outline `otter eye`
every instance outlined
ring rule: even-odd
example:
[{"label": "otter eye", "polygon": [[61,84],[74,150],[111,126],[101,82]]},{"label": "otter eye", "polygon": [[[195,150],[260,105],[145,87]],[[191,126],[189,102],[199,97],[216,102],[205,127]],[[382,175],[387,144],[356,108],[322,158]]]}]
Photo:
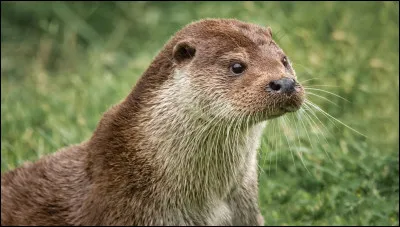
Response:
[{"label": "otter eye", "polygon": [[286,56],[284,56],[281,61],[282,61],[282,64],[287,68],[289,65],[288,60]]},{"label": "otter eye", "polygon": [[246,68],[244,64],[240,63],[235,63],[231,65],[230,68],[232,72],[236,75],[238,75],[244,72]]}]

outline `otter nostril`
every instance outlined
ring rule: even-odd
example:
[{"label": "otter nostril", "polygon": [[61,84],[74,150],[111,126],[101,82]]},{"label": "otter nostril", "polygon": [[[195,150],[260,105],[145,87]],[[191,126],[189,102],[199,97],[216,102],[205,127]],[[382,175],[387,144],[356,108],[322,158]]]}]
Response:
[{"label": "otter nostril", "polygon": [[269,87],[273,90],[275,91],[279,91],[281,89],[281,85],[275,81],[273,81],[269,83]]},{"label": "otter nostril", "polygon": [[283,78],[278,80],[272,81],[268,84],[268,86],[267,90],[270,91],[287,93],[291,93],[295,91],[296,82],[294,79],[285,77]]}]

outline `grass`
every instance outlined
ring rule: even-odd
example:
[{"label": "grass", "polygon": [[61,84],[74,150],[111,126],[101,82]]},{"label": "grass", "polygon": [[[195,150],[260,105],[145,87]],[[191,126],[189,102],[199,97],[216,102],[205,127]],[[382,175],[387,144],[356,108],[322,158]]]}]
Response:
[{"label": "grass", "polygon": [[[310,91],[329,100],[311,95],[307,97],[334,117],[367,136],[360,135],[317,112],[312,121],[303,113],[301,122],[297,117],[289,115],[268,125],[260,151],[260,205],[267,225],[399,225],[399,78],[399,2],[182,2],[176,3],[154,2],[109,3],[57,2],[49,3],[1,2],[1,172],[12,169],[28,160],[35,160],[64,146],[80,142],[89,138],[104,111],[127,95],[139,77],[163,45],[174,32],[191,21],[208,17],[232,17],[242,20],[272,27],[274,37],[291,59],[300,81],[306,81],[305,85],[335,93],[350,101],[316,90]],[[333,87],[317,87],[326,84]]]}]

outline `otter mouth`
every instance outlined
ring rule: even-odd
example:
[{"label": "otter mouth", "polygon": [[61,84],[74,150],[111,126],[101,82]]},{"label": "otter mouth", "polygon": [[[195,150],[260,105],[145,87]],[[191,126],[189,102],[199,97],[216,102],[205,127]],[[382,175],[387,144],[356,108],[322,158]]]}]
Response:
[{"label": "otter mouth", "polygon": [[268,119],[272,119],[277,118],[285,114],[286,112],[283,111],[279,113],[269,114],[267,118]]},{"label": "otter mouth", "polygon": [[282,116],[287,113],[290,113],[295,112],[301,108],[302,103],[286,103],[281,106],[277,108],[276,109],[273,113],[269,113],[268,115],[268,119],[271,119],[276,118]]},{"label": "otter mouth", "polygon": [[301,105],[287,105],[285,106],[284,106],[280,108],[282,111],[289,112],[294,112],[298,110],[299,110]]},{"label": "otter mouth", "polygon": [[296,95],[290,96],[285,100],[282,100],[281,105],[278,107],[279,111],[283,112],[284,113],[291,112],[295,112],[300,109],[304,101],[304,96],[300,94],[302,93],[297,92]]}]

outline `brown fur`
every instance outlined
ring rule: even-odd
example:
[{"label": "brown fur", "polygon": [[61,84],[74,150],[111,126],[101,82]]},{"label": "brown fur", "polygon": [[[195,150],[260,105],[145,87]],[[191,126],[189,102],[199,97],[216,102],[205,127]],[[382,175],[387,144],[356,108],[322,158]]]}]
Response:
[{"label": "brown fur", "polygon": [[[269,82],[286,76],[295,78],[293,69],[284,67],[280,60],[285,55],[272,39],[271,30],[256,25],[228,19],[208,19],[190,24],[175,34],[155,58],[126,99],[106,112],[89,140],[80,144],[64,148],[31,164],[22,166],[2,175],[1,184],[1,225],[191,225],[226,224],[263,225],[263,220],[258,207],[258,189],[255,156],[256,146],[246,149],[254,142],[249,142],[258,123],[283,114],[282,106],[292,105],[299,107],[303,100],[303,90],[299,84],[297,92],[291,96],[268,94],[264,88]],[[208,121],[189,113],[195,105],[200,105],[201,116],[209,116],[215,108],[207,107],[215,102],[214,97],[224,103],[229,103],[231,114],[219,115],[214,111],[212,117],[219,117],[214,129],[226,129],[222,125],[242,121],[239,116],[247,116],[247,121],[238,123],[232,135],[228,130],[211,132],[205,130],[203,139],[195,138],[188,143],[181,142],[190,140],[175,138],[169,139],[168,135],[184,134],[192,128]],[[196,96],[197,104],[177,100],[183,96],[168,92],[178,74],[184,77],[183,81],[190,81],[193,90],[185,93],[188,97]],[[231,76],[229,69],[232,60],[239,60],[248,64],[245,73],[240,76]],[[235,141],[237,135],[238,150],[226,151],[232,144],[222,142],[231,137]],[[174,118],[193,121],[189,128],[180,127]],[[172,149],[165,151],[161,148],[169,146],[179,148],[179,153]],[[182,113],[173,116],[173,108]],[[241,129],[246,124],[254,128]],[[164,142],[163,138],[171,143]]]}]

